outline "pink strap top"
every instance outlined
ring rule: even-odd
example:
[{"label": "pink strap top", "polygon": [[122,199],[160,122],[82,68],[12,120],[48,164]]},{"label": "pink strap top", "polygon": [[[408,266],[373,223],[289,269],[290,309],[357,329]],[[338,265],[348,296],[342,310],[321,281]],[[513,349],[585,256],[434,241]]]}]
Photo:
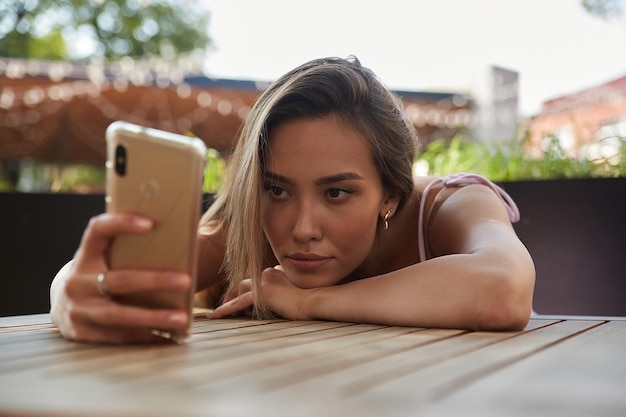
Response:
[{"label": "pink strap top", "polygon": [[424,220],[427,216],[429,219],[434,203],[431,207],[426,216],[425,209],[427,197],[433,188],[443,184],[443,186],[435,196],[435,202],[443,190],[448,187],[461,187],[472,184],[482,184],[487,186],[493,190],[500,198],[506,209],[511,222],[517,222],[520,218],[519,210],[512,198],[500,187],[482,176],[476,174],[460,173],[441,178],[436,179],[429,184],[425,189],[421,198],[419,210],[418,228],[419,250],[419,258],[421,262],[427,259],[426,252],[426,242]]}]

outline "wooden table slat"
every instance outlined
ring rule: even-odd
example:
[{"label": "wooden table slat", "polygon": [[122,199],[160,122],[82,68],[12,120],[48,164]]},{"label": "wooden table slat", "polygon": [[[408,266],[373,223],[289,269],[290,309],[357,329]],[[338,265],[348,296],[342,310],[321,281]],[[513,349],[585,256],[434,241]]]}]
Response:
[{"label": "wooden table slat", "polygon": [[[67,373],[78,372],[93,373],[118,380],[139,378],[144,379],[170,377],[170,374],[181,372],[187,376],[201,374],[200,378],[212,377],[203,367],[208,362],[221,363],[230,359],[237,361],[250,354],[254,355],[273,347],[288,344],[284,339],[290,335],[299,335],[304,338],[306,334],[311,334],[315,337],[320,337],[319,327],[328,331],[323,337],[336,337],[343,335],[358,333],[365,330],[343,323],[314,323],[306,325],[298,325],[290,328],[281,323],[276,329],[270,324],[264,326],[265,332],[240,333],[241,328],[225,329],[216,334],[209,333],[212,337],[205,338],[202,343],[192,338],[189,344],[177,346],[138,348],[134,350],[120,349],[116,356],[105,356],[103,361],[98,360],[99,356],[80,361],[72,360],[61,363],[51,369],[55,372]],[[153,366],[155,361],[159,363],[158,367]],[[248,332],[251,328],[247,327]]]},{"label": "wooden table slat", "polygon": [[[588,331],[542,350],[506,368],[485,377],[453,393],[442,401],[437,407],[470,410],[477,415],[515,415],[520,416],[537,415],[626,416],[626,363],[624,359],[626,346],[626,321],[613,321],[592,328]],[[481,393],[490,392],[491,402],[480,401]]]},{"label": "wooden table slat", "polygon": [[50,318],[49,314],[45,313],[46,314],[39,314],[16,316],[0,317],[0,324],[1,322],[0,332],[4,332],[16,330],[20,331],[25,327],[35,325],[50,325]]},{"label": "wooden table slat", "polygon": [[[463,332],[447,330],[432,329],[425,332],[404,336],[405,340],[411,337],[425,339],[420,343],[415,343],[407,349],[394,351],[378,343],[367,345],[381,351],[374,356],[365,350],[358,347],[345,352],[340,356],[322,359],[329,363],[344,361],[337,369],[342,369],[351,366],[348,372],[342,372],[337,376],[336,371],[328,363],[319,364],[315,361],[305,360],[306,366],[313,368],[318,367],[325,369],[334,383],[326,387],[340,396],[346,396],[353,395],[369,386],[379,384],[384,381],[393,379],[413,369],[418,369],[434,362],[442,361],[518,335],[521,332],[501,332],[481,333]],[[309,389],[318,381],[313,381],[309,384],[300,388],[303,383],[302,379],[295,383],[292,373],[281,382],[276,381],[276,385],[281,386],[289,385],[292,390],[298,389],[303,390]],[[536,320],[530,323],[527,329],[531,330],[554,323],[555,321]],[[323,376],[319,369],[317,373]]]},{"label": "wooden table slat", "polygon": [[337,322],[233,319],[210,320],[200,311],[195,317],[192,337],[183,345],[153,346],[116,346],[74,343],[64,340],[45,315],[0,319],[0,415],[164,417],[247,416],[380,416],[447,415],[506,416],[546,415],[553,416],[607,416],[626,415],[626,321],[567,317],[534,317],[522,332],[472,332],[457,330],[408,328]]},{"label": "wooden table slat", "polygon": [[[603,322],[583,321],[564,321],[528,332],[521,333],[517,336],[503,339],[498,343],[490,344],[480,349],[476,349],[441,360],[430,359],[423,367],[410,368],[397,378],[386,381],[382,384],[378,381],[371,381],[369,386],[362,385],[364,389],[359,395],[388,402],[389,405],[401,406],[407,399],[401,395],[402,387],[415,387],[414,397],[410,401],[434,401],[491,373],[524,359],[535,352],[545,349],[561,341],[592,328]],[[493,333],[477,332],[466,336],[466,338],[493,338]]]},{"label": "wooden table slat", "polygon": [[[47,340],[41,340],[35,345],[28,344],[26,348],[8,346],[4,351],[0,348],[0,358],[5,359],[0,368],[3,372],[18,371],[23,368],[48,366],[48,372],[71,372],[74,368],[85,374],[90,369],[98,370],[104,366],[108,369],[118,362],[126,363],[137,359],[154,358],[149,353],[156,351],[161,362],[170,351],[176,357],[180,357],[182,353],[187,354],[193,345],[194,337],[187,343],[182,345],[148,346],[117,346],[71,343],[63,340],[59,334],[55,332],[55,336]],[[306,326],[311,324],[299,322],[273,322],[232,320],[228,322],[232,327],[223,327],[229,324],[217,320],[214,324],[218,331],[214,332],[209,331],[199,336],[208,338],[216,345],[223,344],[227,346],[247,343],[272,337],[274,333],[279,338],[281,333],[297,327]],[[345,326],[350,324],[342,323],[335,326]],[[13,357],[7,356],[13,353]]]}]

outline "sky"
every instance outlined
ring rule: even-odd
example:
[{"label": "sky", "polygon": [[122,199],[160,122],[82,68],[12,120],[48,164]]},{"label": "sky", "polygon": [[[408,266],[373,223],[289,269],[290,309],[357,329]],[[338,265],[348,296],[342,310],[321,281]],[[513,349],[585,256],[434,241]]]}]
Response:
[{"label": "sky", "polygon": [[211,14],[209,30],[213,43],[205,64],[207,74],[214,77],[266,81],[274,80],[289,70],[311,59],[328,56],[357,56],[362,64],[372,69],[392,90],[431,91],[472,93],[479,74],[492,65],[519,72],[519,109],[522,117],[539,113],[543,101],[600,84],[626,75],[626,0],[621,0],[623,17],[608,21],[586,14],[578,0],[320,0],[308,1],[286,0],[204,0]]}]

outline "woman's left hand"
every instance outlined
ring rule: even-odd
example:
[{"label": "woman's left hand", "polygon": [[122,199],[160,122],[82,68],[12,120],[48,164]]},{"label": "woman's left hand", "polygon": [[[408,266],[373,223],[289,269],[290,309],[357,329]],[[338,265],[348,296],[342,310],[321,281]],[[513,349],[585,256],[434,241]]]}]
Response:
[{"label": "woman's left hand", "polygon": [[[268,268],[263,271],[261,276],[262,296],[265,303],[272,312],[286,319],[293,320],[306,320],[311,319],[305,312],[303,308],[305,298],[308,290],[294,286],[287,278],[281,266],[279,265],[272,268]],[[250,310],[254,302],[252,283],[250,279],[241,282],[238,290],[226,295],[225,300],[222,305],[217,308],[208,316],[211,318],[221,318]]]}]

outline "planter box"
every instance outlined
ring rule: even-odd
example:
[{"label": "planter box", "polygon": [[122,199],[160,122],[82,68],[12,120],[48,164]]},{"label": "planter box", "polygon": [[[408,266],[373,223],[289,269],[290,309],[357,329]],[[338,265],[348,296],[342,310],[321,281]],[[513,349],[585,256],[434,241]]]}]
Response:
[{"label": "planter box", "polygon": [[535,262],[537,277],[534,295],[534,310],[540,314],[626,316],[626,178],[604,178],[600,179],[577,179],[505,182],[500,184],[515,200],[521,212],[521,221],[515,225],[516,231],[529,250]]},{"label": "planter box", "polygon": [[[0,316],[41,313],[49,312],[49,286],[58,270],[73,257],[89,219],[105,210],[104,194],[42,194],[20,193],[0,193],[0,277],[2,288],[0,292]],[[208,195],[203,199],[205,207],[209,204],[212,196]]]},{"label": "planter box", "polygon": [[72,258],[78,246],[84,229],[92,216],[102,212],[105,206],[103,195],[0,193],[0,274],[3,289],[0,293],[0,316],[49,312],[49,286],[57,271]]}]

